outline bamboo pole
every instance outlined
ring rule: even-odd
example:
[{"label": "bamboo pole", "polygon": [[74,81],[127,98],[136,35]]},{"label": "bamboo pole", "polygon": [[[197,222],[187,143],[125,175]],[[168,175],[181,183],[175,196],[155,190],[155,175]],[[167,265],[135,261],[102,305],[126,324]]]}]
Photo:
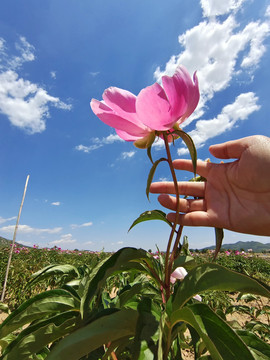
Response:
[{"label": "bamboo pole", "polygon": [[16,236],[20,218],[23,205],[25,197],[28,184],[29,176],[30,175],[27,175],[24,191],[18,214],[16,223],[14,231],[12,245],[11,247],[9,256],[8,261],[5,277],[2,294],[1,295],[1,301],[3,302],[4,300],[6,288],[8,277],[9,270],[10,268],[11,260],[15,243]]}]

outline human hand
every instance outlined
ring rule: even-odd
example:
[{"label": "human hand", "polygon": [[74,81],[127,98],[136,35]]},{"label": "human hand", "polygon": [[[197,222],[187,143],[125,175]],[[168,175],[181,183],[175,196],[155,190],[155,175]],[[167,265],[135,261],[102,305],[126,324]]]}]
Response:
[{"label": "human hand", "polygon": [[[270,138],[258,135],[211,146],[209,149],[212,155],[221,159],[238,159],[232,162],[216,164],[202,161],[197,161],[197,173],[206,179],[206,182],[178,182],[179,194],[200,199],[180,199],[180,214],[177,222],[186,226],[205,226],[221,228],[243,233],[270,236]],[[155,193],[160,193],[158,200],[162,206],[175,211],[176,207],[176,198],[167,194],[175,194],[173,183],[167,182],[151,183],[150,192]],[[192,161],[179,159],[173,162],[174,168],[178,170],[185,170],[193,172]],[[166,216],[172,223],[175,219],[175,213],[170,213]]]}]

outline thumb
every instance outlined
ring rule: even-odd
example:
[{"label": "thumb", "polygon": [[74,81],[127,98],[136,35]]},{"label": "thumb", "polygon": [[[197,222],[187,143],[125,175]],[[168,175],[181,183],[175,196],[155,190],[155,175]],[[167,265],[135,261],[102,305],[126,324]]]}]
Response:
[{"label": "thumb", "polygon": [[235,158],[239,159],[244,151],[249,147],[250,143],[250,137],[246,137],[248,138],[244,138],[237,140],[231,141],[220,144],[210,146],[209,150],[211,154],[217,158],[224,159],[231,159]]}]

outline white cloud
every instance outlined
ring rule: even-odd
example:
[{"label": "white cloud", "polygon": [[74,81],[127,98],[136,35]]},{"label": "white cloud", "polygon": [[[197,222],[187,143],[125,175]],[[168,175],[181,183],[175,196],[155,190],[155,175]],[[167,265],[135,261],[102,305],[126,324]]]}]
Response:
[{"label": "white cloud", "polygon": [[[27,225],[18,225],[18,232],[21,233],[26,234],[30,234],[39,235],[44,233],[51,234],[60,233],[58,232],[62,231],[62,227],[51,228],[46,228],[42,229],[38,228],[33,228]],[[0,228],[0,231],[2,231],[6,233],[11,234],[14,232],[15,226],[16,225],[8,225],[10,226],[5,226]]]},{"label": "white cloud", "polygon": [[33,244],[32,243],[28,241],[27,241],[22,240],[18,241],[18,243],[26,246],[32,246]]},{"label": "white cloud", "polygon": [[75,149],[79,151],[82,151],[86,153],[89,153],[103,146],[104,145],[94,145],[86,146],[81,144],[75,147]]},{"label": "white cloud", "polygon": [[4,224],[3,223],[11,221],[16,219],[15,215],[14,217],[6,218],[4,218],[0,216],[0,224]]},{"label": "white cloud", "polygon": [[[201,97],[198,107],[188,120],[183,123],[183,128],[195,120],[202,117],[208,108],[208,103],[215,95],[230,86],[233,80],[238,81],[239,77],[245,77],[249,80],[253,80],[253,73],[260,61],[266,49],[264,42],[270,34],[270,21],[267,15],[270,14],[270,7],[267,8],[265,18],[255,21],[251,21],[243,26],[238,23],[236,19],[237,11],[244,5],[245,0],[229,0],[223,1],[205,0],[201,0],[201,5],[204,12],[205,16],[221,15],[228,14],[225,18],[212,17],[200,23],[179,36],[179,41],[182,51],[177,55],[173,55],[166,64],[164,72],[158,67],[153,75],[158,82],[163,75],[172,75],[178,65],[182,64],[192,73],[197,70]],[[223,127],[225,132],[229,126],[234,126],[235,122],[230,118],[228,125]],[[179,149],[179,154],[187,153],[185,149]],[[214,119],[209,124],[215,125]],[[221,121],[220,116],[216,120]],[[203,142],[207,140],[205,135]],[[221,118],[224,120],[224,113]],[[209,130],[208,134],[212,136]]]},{"label": "white cloud", "polygon": [[121,158],[125,160],[125,159],[129,159],[133,157],[134,156],[136,152],[135,151],[131,151],[129,152],[122,152],[121,154]]},{"label": "white cloud", "polygon": [[[157,68],[154,74],[155,78],[159,81],[162,75],[172,75],[179,64],[185,65],[192,74],[197,69],[201,98],[198,107],[194,114],[185,124],[189,123],[196,118],[201,117],[204,113],[206,102],[213,98],[214,94],[228,87],[233,79],[246,68],[251,72],[259,62],[265,50],[263,42],[269,34],[270,30],[270,26],[268,21],[263,21],[251,22],[242,29],[237,31],[239,26],[236,21],[234,15],[229,15],[222,23],[217,20],[205,21],[196,26],[179,36],[179,43],[184,49],[179,55],[173,56],[167,63],[164,72]],[[240,63],[240,67],[236,64]]]},{"label": "white cloud", "polygon": [[99,72],[90,72],[90,75],[93,77],[95,77],[99,75],[101,73]]},{"label": "white cloud", "polygon": [[116,243],[112,242],[111,245],[121,245],[125,242],[121,241],[117,241],[119,242],[114,242]]},{"label": "white cloud", "polygon": [[71,105],[65,103],[58,98],[50,95],[43,88],[20,77],[18,73],[19,68],[26,62],[35,60],[34,47],[26,41],[25,37],[21,37],[19,42],[14,45],[19,54],[15,56],[9,54],[5,46],[5,41],[0,38],[0,112],[8,117],[11,124],[24,130],[30,134],[39,133],[45,130],[46,126],[46,119],[50,118],[49,105],[64,110],[71,110]]},{"label": "white cloud", "polygon": [[56,79],[56,71],[51,71],[50,74],[52,79]]},{"label": "white cloud", "polygon": [[85,222],[87,223],[79,224],[72,224],[70,225],[72,229],[84,227],[89,227],[93,225],[93,223],[91,222]]},{"label": "white cloud", "polygon": [[[266,17],[270,17],[270,5],[269,5],[266,10],[265,15]],[[1,39],[0,38],[0,40],[1,40]]]},{"label": "white cloud", "polygon": [[[6,46],[4,47],[4,51],[2,54],[1,61],[6,69],[7,70],[16,70],[20,68],[25,62],[34,61],[35,57],[34,53],[35,49],[34,46],[27,42],[26,38],[22,36],[20,38],[19,36],[19,41],[15,43],[15,50],[20,54],[18,55],[11,55],[11,56],[7,53],[7,49]],[[5,41],[3,38],[4,44],[5,45]]]},{"label": "white cloud", "polygon": [[72,234],[68,233],[70,234],[66,234],[62,235],[60,239],[49,242],[49,244],[55,245],[64,244],[68,244],[77,242],[77,240],[72,238]]},{"label": "white cloud", "polygon": [[56,202],[52,202],[51,205],[56,206],[60,206],[61,203],[58,201]]},{"label": "white cloud", "polygon": [[125,141],[116,134],[111,134],[106,137],[104,137],[101,139],[97,138],[93,139],[94,142],[103,144],[103,145],[115,143],[113,142],[123,142]]},{"label": "white cloud", "polygon": [[152,147],[156,149],[157,150],[161,150],[165,148],[164,141],[164,140],[160,138],[156,138],[155,142],[152,145]]},{"label": "white cloud", "polygon": [[[250,68],[258,64],[262,56],[266,50],[266,48],[263,44],[263,42],[267,36],[268,36],[270,31],[270,27],[269,23],[265,22],[260,24],[258,23],[252,23],[248,24],[244,30],[243,35],[250,39],[250,50],[248,54],[244,57],[242,62],[241,65],[243,68],[248,67]],[[256,36],[253,35],[256,33]]]},{"label": "white cloud", "polygon": [[101,138],[93,138],[91,139],[92,143],[92,145],[86,146],[81,144],[75,147],[76,150],[86,152],[84,153],[89,153],[102,147],[105,145],[113,144],[115,142],[124,142],[124,140],[120,138],[117,134],[111,134],[106,137]]},{"label": "white cloud", "polygon": [[84,245],[92,245],[94,243],[91,241],[86,241],[88,242],[84,242]]},{"label": "white cloud", "polygon": [[242,4],[246,0],[221,0],[223,1],[217,0],[200,0],[201,6],[203,10],[203,15],[207,17],[216,16],[226,14],[230,12],[232,10],[237,10]]},{"label": "white cloud", "polygon": [[[195,129],[189,133],[193,140],[197,148],[202,147],[207,140],[221,134],[226,131],[231,130],[235,126],[238,121],[247,119],[249,115],[255,111],[259,111],[260,107],[257,103],[258,99],[253,92],[240,94],[233,103],[225,106],[217,117],[209,120],[201,120],[197,121]],[[183,155],[188,153],[188,150],[185,148],[181,148],[177,151],[179,155]]]}]

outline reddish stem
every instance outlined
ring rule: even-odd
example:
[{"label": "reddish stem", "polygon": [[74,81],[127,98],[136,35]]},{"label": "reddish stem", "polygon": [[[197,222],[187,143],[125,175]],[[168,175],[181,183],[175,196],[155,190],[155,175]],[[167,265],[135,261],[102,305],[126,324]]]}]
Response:
[{"label": "reddish stem", "polygon": [[[180,208],[180,199],[177,180],[173,165],[169,147],[168,139],[167,134],[166,132],[163,132],[163,136],[167,155],[167,158],[174,184],[176,197],[176,217],[170,235],[167,247],[165,261],[165,288],[167,301],[169,299],[170,295],[170,277],[172,265],[170,259],[170,264],[169,262],[170,250],[173,238],[176,228],[178,220]],[[174,258],[174,251],[173,250],[172,254],[171,259]],[[181,233],[179,237],[177,234],[177,239],[179,238],[180,240]],[[173,248],[174,250],[175,248],[175,243]]]}]

